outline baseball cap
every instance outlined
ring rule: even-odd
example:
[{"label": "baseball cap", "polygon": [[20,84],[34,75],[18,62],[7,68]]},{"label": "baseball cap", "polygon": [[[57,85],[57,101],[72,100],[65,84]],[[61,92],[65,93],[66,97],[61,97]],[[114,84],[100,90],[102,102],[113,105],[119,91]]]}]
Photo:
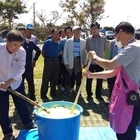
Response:
[{"label": "baseball cap", "polygon": [[77,30],[75,29],[80,29],[81,31],[81,27],[79,26],[73,26],[72,31]]},{"label": "baseball cap", "polygon": [[34,29],[34,25],[32,24],[27,24],[26,27],[28,29]]},{"label": "baseball cap", "polygon": [[20,26],[19,25],[18,30],[26,30],[26,27],[24,26]]}]

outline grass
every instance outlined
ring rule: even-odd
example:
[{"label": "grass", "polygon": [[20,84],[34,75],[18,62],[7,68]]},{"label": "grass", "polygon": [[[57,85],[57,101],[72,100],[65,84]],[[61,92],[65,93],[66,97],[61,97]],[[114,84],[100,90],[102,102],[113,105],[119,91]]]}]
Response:
[{"label": "grass", "polygon": [[44,59],[41,54],[40,56],[36,63],[36,67],[34,69],[34,79],[42,79],[42,76],[44,64]]}]

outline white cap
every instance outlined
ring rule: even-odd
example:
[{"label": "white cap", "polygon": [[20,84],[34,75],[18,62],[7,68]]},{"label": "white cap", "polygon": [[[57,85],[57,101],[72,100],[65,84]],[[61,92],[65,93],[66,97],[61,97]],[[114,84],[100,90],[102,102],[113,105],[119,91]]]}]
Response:
[{"label": "white cap", "polygon": [[81,27],[79,26],[73,26],[72,31],[77,30],[75,29],[80,29],[81,31]]}]

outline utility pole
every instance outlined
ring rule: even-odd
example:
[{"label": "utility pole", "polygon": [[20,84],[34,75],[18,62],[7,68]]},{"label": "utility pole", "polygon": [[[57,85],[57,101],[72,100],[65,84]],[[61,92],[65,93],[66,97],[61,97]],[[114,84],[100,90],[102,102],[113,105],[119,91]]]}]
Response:
[{"label": "utility pole", "polygon": [[34,31],[36,35],[35,23],[35,3],[33,3],[33,18],[34,30]]}]

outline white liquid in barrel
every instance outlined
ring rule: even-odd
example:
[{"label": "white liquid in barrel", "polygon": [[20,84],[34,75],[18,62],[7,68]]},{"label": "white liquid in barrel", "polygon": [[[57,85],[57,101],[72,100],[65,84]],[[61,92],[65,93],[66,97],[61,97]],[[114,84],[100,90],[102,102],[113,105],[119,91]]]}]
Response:
[{"label": "white liquid in barrel", "polygon": [[80,112],[79,111],[75,109],[71,115],[71,109],[66,107],[57,106],[55,107],[48,108],[46,109],[50,112],[48,113],[42,110],[38,110],[38,115],[42,116],[46,116],[50,118],[54,118],[58,119],[63,118],[69,118],[76,115],[80,114]]}]

